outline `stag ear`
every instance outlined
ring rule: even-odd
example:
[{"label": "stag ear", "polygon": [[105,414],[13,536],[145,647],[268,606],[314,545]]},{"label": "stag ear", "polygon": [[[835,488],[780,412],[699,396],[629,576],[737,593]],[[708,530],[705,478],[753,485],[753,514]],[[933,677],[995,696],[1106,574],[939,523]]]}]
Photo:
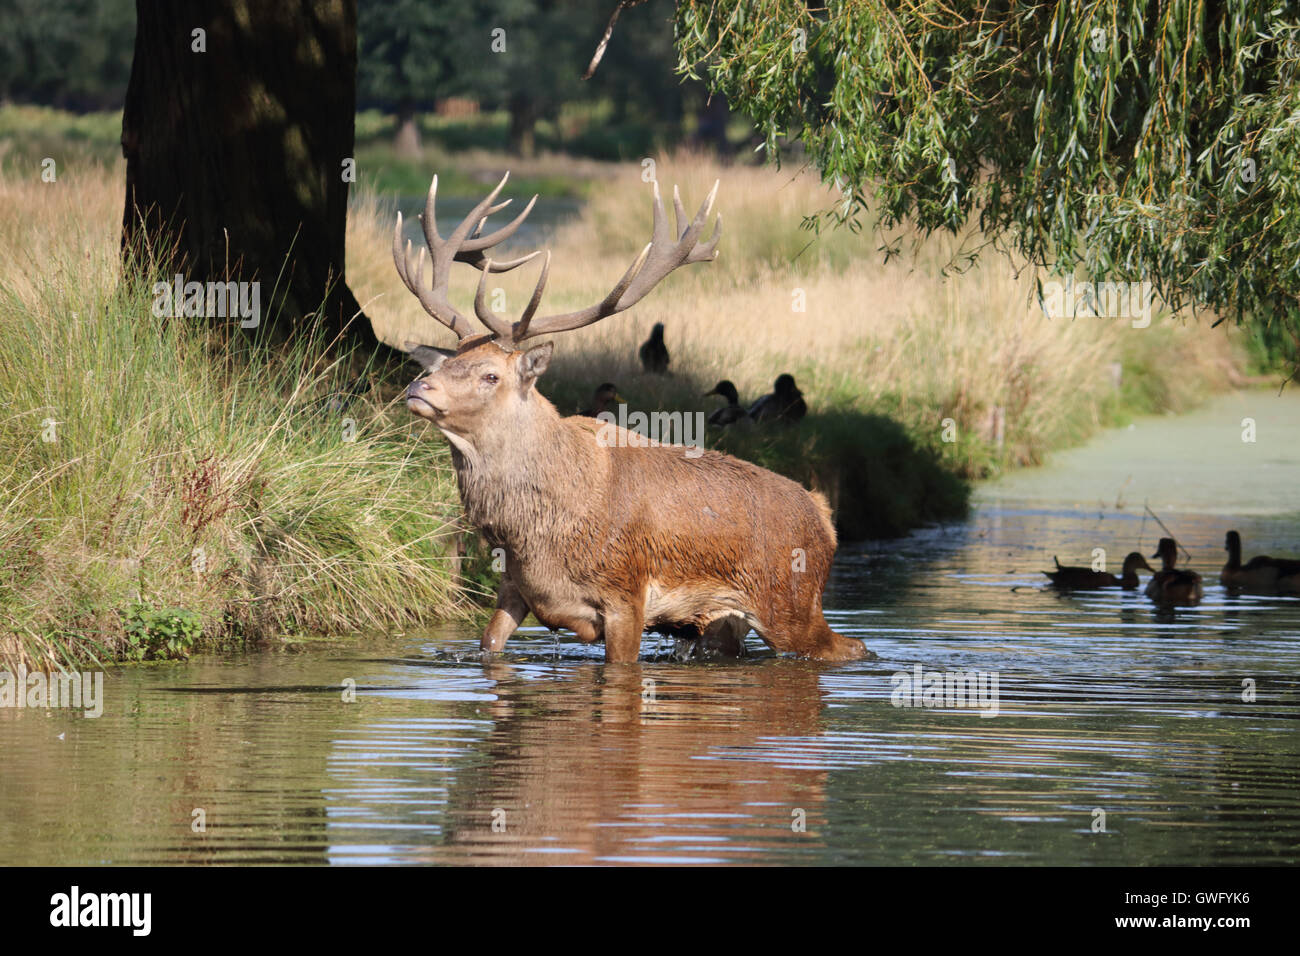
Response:
[{"label": "stag ear", "polygon": [[547,342],[530,349],[522,355],[517,370],[523,385],[528,386],[548,369],[553,350],[553,343]]},{"label": "stag ear", "polygon": [[454,351],[446,350],[424,345],[414,345],[407,342],[409,358],[423,366],[427,372],[436,371],[446,359],[454,355]]}]

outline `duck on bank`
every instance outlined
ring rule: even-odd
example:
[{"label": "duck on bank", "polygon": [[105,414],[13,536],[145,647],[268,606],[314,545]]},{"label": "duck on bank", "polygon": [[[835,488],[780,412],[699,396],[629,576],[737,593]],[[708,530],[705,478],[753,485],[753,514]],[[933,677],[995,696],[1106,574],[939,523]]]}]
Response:
[{"label": "duck on bank", "polygon": [[807,406],[793,376],[784,372],[775,380],[773,392],[760,398],[749,408],[748,415],[757,422],[771,421],[792,424],[799,422],[807,413]]},{"label": "duck on bank", "polygon": [[725,399],[727,404],[713,411],[707,418],[707,425],[718,427],[724,427],[743,420],[748,420],[748,414],[745,408],[740,404],[738,392],[734,384],[728,380],[722,380],[710,391],[705,393],[705,397],[717,395]]},{"label": "duck on bank", "polygon": [[590,407],[581,411],[580,414],[587,417],[596,418],[602,413],[609,410],[609,405],[614,402],[624,403],[624,399],[618,394],[617,387],[612,383],[606,382],[598,386],[593,393]]},{"label": "duck on bank", "polygon": [[640,346],[639,356],[644,372],[652,374],[666,374],[670,360],[669,353],[664,342],[664,323],[655,323],[648,339]]}]

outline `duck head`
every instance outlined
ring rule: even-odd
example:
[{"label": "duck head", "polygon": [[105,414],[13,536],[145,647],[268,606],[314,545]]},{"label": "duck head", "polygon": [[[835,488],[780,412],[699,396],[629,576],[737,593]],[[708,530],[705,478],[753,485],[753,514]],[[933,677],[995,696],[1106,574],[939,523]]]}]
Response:
[{"label": "duck head", "polygon": [[733,383],[728,380],[722,380],[716,384],[714,388],[710,391],[705,393],[705,396],[717,395],[726,399],[729,405],[739,405],[739,398],[737,390]]},{"label": "duck head", "polygon": [[1229,554],[1230,557],[1239,561],[1241,553],[1241,539],[1239,533],[1235,530],[1229,530],[1225,537],[1225,549]]},{"label": "duck head", "polygon": [[593,406],[597,412],[605,411],[611,402],[625,402],[619,394],[615,385],[607,382],[602,384],[594,391],[592,400]]},{"label": "duck head", "polygon": [[1162,558],[1163,570],[1170,570],[1174,568],[1177,556],[1177,545],[1175,539],[1171,538],[1161,538],[1158,545],[1157,552],[1151,556]]},{"label": "duck head", "polygon": [[1125,557],[1123,564],[1123,574],[1127,576],[1136,572],[1137,568],[1145,569],[1154,573],[1154,569],[1150,566],[1145,557],[1140,552],[1132,552]]},{"label": "duck head", "polygon": [[775,394],[779,396],[797,397],[802,395],[797,387],[793,376],[787,373],[783,373],[775,380],[774,387]]}]

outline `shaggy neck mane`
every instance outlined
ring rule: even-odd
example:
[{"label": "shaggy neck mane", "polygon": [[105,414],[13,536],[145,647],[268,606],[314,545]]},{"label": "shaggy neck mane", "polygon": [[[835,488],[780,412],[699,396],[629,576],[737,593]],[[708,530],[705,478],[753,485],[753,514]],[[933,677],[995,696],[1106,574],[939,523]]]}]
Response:
[{"label": "shaggy neck mane", "polygon": [[583,516],[572,513],[572,502],[587,500],[582,488],[591,472],[587,466],[593,452],[590,442],[564,425],[562,417],[548,400],[533,391],[510,429],[488,428],[472,442],[449,436],[461,499],[469,521],[483,531],[490,543],[508,548],[516,554],[526,554],[541,536],[552,540],[579,524]]}]

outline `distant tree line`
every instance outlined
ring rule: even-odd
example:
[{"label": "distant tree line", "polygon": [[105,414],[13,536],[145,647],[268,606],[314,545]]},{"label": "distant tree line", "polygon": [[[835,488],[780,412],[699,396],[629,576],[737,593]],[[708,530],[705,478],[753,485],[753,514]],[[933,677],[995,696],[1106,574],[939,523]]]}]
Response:
[{"label": "distant tree line", "polygon": [[[406,153],[420,150],[418,116],[448,105],[509,113],[505,146],[521,154],[533,152],[537,122],[558,120],[562,106],[600,105],[602,119],[613,128],[640,123],[662,142],[682,137],[687,118],[694,118],[702,136],[720,143],[727,113],[722,97],[710,104],[703,84],[679,79],[672,21],[676,0],[648,0],[623,14],[598,71],[589,81],[580,78],[615,5],[611,0],[473,0],[458,4],[427,0],[357,0],[357,100],[359,109],[378,109],[393,116],[396,145]],[[0,102],[28,102],[84,112],[122,107],[130,71],[136,20],[135,0],[0,0]]]},{"label": "distant tree line", "polygon": [[415,117],[450,99],[470,100],[484,110],[505,110],[509,113],[508,144],[512,151],[527,154],[533,151],[536,125],[541,120],[558,120],[562,106],[600,103],[610,108],[608,122],[616,126],[637,120],[652,125],[670,139],[680,134],[686,116],[705,113],[708,96],[702,84],[692,81],[684,85],[674,71],[677,61],[673,32],[674,0],[648,0],[623,15],[599,70],[589,81],[580,79],[616,4],[608,0],[481,0],[460,4],[431,4],[424,0],[360,0],[358,11],[358,99],[361,107],[379,108],[394,115],[399,146],[409,149],[416,145]]},{"label": "distant tree line", "polygon": [[54,106],[79,112],[121,108],[131,70],[135,24],[135,0],[0,0],[0,103],[14,101]]}]

